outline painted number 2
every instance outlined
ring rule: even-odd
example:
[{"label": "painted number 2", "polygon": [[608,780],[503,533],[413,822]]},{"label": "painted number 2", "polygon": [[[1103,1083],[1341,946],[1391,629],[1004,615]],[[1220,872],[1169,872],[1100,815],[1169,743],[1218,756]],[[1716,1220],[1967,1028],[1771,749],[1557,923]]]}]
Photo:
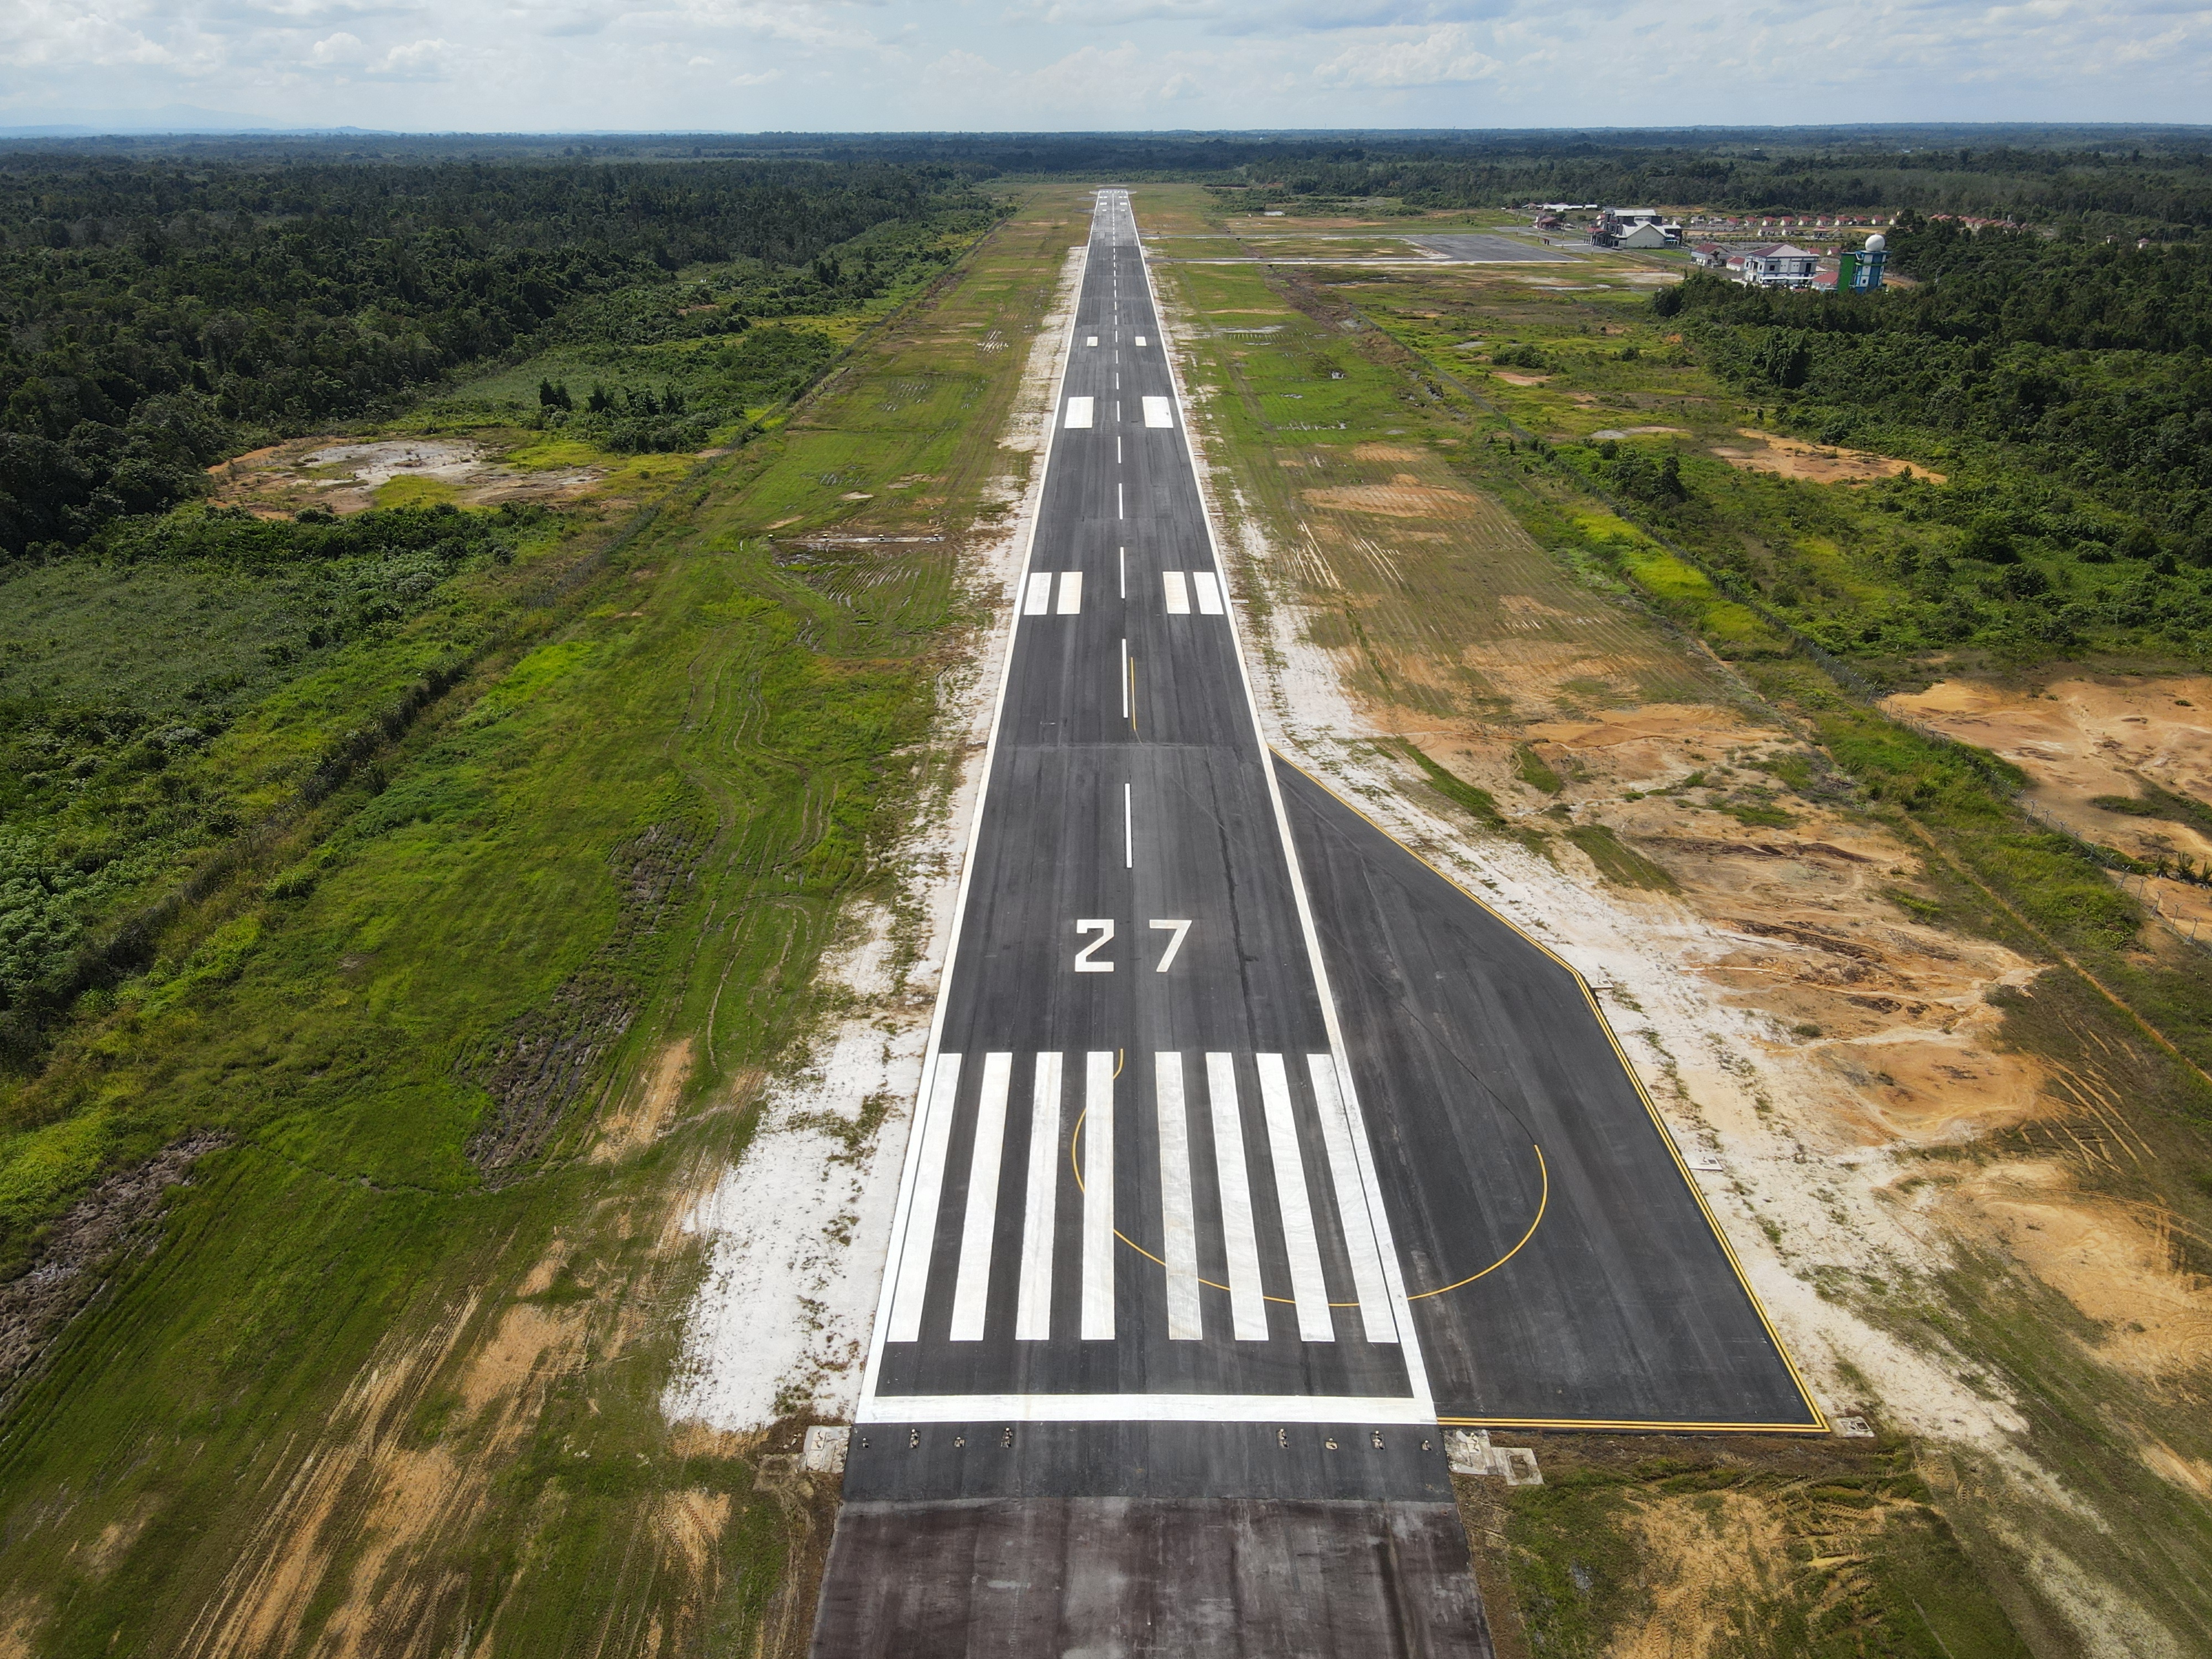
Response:
[{"label": "painted number 2", "polygon": [[[1078,937],[1097,935],[1075,954],[1072,968],[1077,973],[1105,973],[1115,970],[1115,962],[1097,959],[1097,953],[1116,937],[1116,924],[1112,919],[1079,919],[1073,925]],[[1153,971],[1167,973],[1182,949],[1194,922],[1188,919],[1152,919],[1148,925],[1152,930],[1170,933],[1170,938]]]}]

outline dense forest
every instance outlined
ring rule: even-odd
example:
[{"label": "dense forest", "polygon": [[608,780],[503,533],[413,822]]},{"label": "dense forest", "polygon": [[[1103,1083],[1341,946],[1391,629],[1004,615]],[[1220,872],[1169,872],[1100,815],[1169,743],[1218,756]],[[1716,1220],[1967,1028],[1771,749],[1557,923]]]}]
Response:
[{"label": "dense forest", "polygon": [[[2008,476],[2002,492],[1944,491],[1945,509],[1984,526],[1978,544],[1993,551],[2021,537],[2057,538],[2105,558],[2113,548],[2131,557],[2212,562],[2212,248],[2128,247],[2024,231],[1971,231],[1907,214],[1894,229],[1893,263],[1919,283],[1864,295],[1813,296],[1749,289],[1702,273],[1654,299],[1660,314],[1682,317],[1694,342],[1723,375],[1824,441],[1924,450],[1931,435],[2001,453]],[[2077,490],[2105,506],[2099,515],[2052,508],[2052,501]]]},{"label": "dense forest", "polygon": [[[989,206],[943,169],[804,161],[601,164],[594,161],[253,164],[30,152],[0,163],[0,556],[85,543],[116,518],[158,510],[198,493],[206,465],[250,440],[386,408],[396,396],[543,334],[576,301],[603,298],[668,327],[677,305],[621,300],[638,288],[674,290],[678,270],[708,263],[750,262],[735,301],[681,325],[692,332],[740,330],[750,317],[827,308],[889,281],[890,264],[930,255],[937,221],[988,217]],[[918,232],[886,248],[886,262],[839,263],[830,251],[883,227]]]}]

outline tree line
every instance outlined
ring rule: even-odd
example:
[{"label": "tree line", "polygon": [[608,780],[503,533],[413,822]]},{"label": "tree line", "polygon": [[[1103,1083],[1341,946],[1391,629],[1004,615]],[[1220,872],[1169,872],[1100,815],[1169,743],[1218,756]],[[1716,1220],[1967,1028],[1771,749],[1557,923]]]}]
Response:
[{"label": "tree line", "polygon": [[[286,166],[37,153],[0,160],[0,556],[82,544],[119,516],[159,510],[201,492],[205,468],[249,438],[371,411],[459,366],[512,350],[579,301],[672,283],[679,267],[708,261],[749,260],[816,291],[832,273],[824,255],[874,228],[988,206],[944,169],[794,161],[605,164],[580,161]],[[853,287],[840,269],[827,287]]]}]

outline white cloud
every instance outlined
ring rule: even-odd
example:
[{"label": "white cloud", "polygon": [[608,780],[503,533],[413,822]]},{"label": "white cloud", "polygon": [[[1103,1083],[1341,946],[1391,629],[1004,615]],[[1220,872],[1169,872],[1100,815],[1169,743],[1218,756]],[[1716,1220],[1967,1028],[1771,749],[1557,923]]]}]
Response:
[{"label": "white cloud", "polygon": [[443,79],[456,49],[443,39],[424,39],[392,48],[374,67],[374,73],[409,79]]},{"label": "white cloud", "polygon": [[1504,67],[1498,60],[1473,47],[1464,26],[1449,26],[1417,38],[1393,37],[1365,40],[1346,46],[1313,71],[1316,78],[1328,87],[1400,89],[1464,84],[1492,77]]},{"label": "white cloud", "polygon": [[0,0],[0,125],[58,109],[215,106],[266,120],[439,129],[765,127],[1109,129],[1142,125],[1168,106],[1177,125],[1243,128],[1446,125],[1474,121],[1467,88],[1480,86],[1483,125],[1676,125],[1686,120],[2198,120],[2212,102],[2212,0]]}]

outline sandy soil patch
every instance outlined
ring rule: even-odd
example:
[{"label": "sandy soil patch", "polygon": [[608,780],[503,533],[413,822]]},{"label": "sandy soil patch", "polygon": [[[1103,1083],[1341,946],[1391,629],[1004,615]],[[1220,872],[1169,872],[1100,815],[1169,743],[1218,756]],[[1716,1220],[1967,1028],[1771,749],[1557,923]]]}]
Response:
[{"label": "sandy soil patch", "polygon": [[1369,462],[1398,462],[1418,461],[1427,459],[1425,452],[1413,447],[1374,442],[1367,442],[1355,446],[1351,452],[1354,459]]},{"label": "sandy soil patch", "polygon": [[373,507],[377,490],[396,479],[420,478],[453,486],[454,501],[465,505],[495,505],[503,501],[556,502],[578,498],[608,475],[605,467],[532,470],[504,466],[494,448],[468,441],[410,438],[356,441],[319,437],[298,440],[243,455],[210,468],[215,502],[268,515],[287,515],[314,505],[343,515]]},{"label": "sandy soil patch", "polygon": [[1792,1568],[1788,1535],[1772,1504],[1749,1493],[1722,1492],[1639,1505],[1626,1522],[1639,1547],[1650,1613],[1617,1635],[1607,1650],[1607,1659],[1678,1659],[1678,1656],[1713,1654],[1725,1650],[1743,1613],[1782,1587]]},{"label": "sandy soil patch", "polygon": [[1547,384],[1552,377],[1547,374],[1535,374],[1493,368],[1489,371],[1493,378],[1517,386],[1536,386]]},{"label": "sandy soil patch", "polygon": [[[691,1074],[695,1060],[695,1042],[688,1036],[664,1046],[647,1071],[634,1079],[615,1110],[601,1121],[599,1138],[590,1152],[593,1162],[614,1162],[651,1144],[673,1125],[683,1088]],[[749,1097],[754,1091],[742,1081],[733,1091],[738,1098]]]},{"label": "sandy soil patch", "polygon": [[1753,441],[1757,447],[1716,447],[1712,453],[1738,468],[1815,482],[1857,483],[1909,473],[1942,484],[1947,476],[1896,459],[1843,447],[1820,446],[1753,428],[1738,428],[1740,436]]},{"label": "sandy soil patch", "polygon": [[1955,1207],[2002,1242],[2024,1268],[2064,1295],[2084,1316],[2104,1328],[2095,1350],[2103,1361],[2146,1381],[2165,1381],[2212,1367],[2212,1281],[2178,1267],[2172,1237],[2177,1218],[2148,1206],[2130,1206],[2081,1193],[2067,1169],[2053,1160],[2002,1164],[1960,1184],[1952,1200]]},{"label": "sandy soil patch", "polygon": [[[2186,822],[2115,812],[2092,804],[2096,796],[2138,797],[2143,782],[2212,805],[2212,676],[2083,676],[2022,687],[1962,680],[1943,681],[1918,694],[1893,696],[1883,703],[1888,711],[2004,757],[2029,775],[2028,803],[2081,836],[2147,861],[2180,854],[2203,866],[2212,862],[2212,837]],[[2146,896],[2186,933],[2193,922],[2201,937],[2212,937],[2212,889],[2178,880],[2151,880]]]},{"label": "sandy soil patch", "polygon": [[1412,475],[1401,474],[1391,483],[1346,485],[1301,492],[1307,501],[1317,507],[1413,519],[1457,519],[1474,516],[1481,507],[1477,498],[1466,493],[1424,483]]}]

